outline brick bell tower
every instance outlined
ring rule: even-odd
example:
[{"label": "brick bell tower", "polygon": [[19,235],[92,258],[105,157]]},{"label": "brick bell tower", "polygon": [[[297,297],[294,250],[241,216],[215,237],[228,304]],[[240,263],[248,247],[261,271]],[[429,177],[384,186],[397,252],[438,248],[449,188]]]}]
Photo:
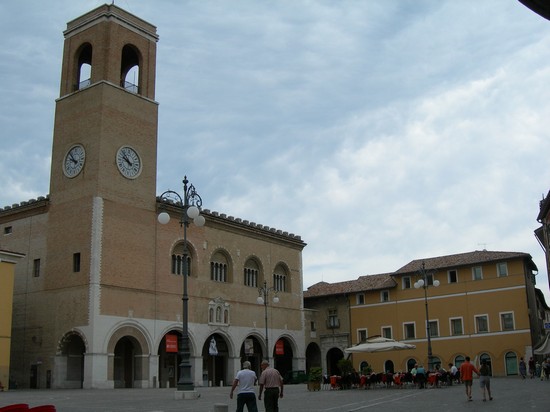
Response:
[{"label": "brick bell tower", "polygon": [[[65,31],[60,93],[56,103],[52,156],[46,256],[42,290],[36,296],[35,319],[44,329],[44,341],[36,358],[51,359],[53,353],[71,352],[66,345],[76,339],[82,348],[81,382],[83,387],[111,387],[117,378],[109,375],[110,358],[105,347],[106,319],[136,317],[151,319],[155,308],[154,290],[156,177],[158,106],[155,95],[156,44],[158,40],[156,27],[112,4],[101,6],[69,22]],[[66,359],[54,356],[53,364],[55,387],[70,387],[79,368],[72,368],[72,378],[64,372]]]}]

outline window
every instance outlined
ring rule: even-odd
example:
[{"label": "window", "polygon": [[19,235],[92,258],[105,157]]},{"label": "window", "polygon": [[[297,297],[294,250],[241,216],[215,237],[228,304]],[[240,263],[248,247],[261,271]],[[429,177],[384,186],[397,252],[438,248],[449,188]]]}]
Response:
[{"label": "window", "polygon": [[392,334],[392,328],[391,326],[381,327],[381,336],[385,338],[392,339],[393,339]]},{"label": "window", "polygon": [[316,325],[315,321],[310,321],[310,325],[311,331],[316,331]]},{"label": "window", "polygon": [[360,294],[356,295],[356,301],[357,305],[364,305],[365,303],[365,295],[363,294]]},{"label": "window", "polygon": [[433,286],[434,282],[434,277],[433,273],[428,273],[430,274],[426,274],[427,285],[429,286]]},{"label": "window", "polygon": [[244,270],[244,285],[251,287],[258,287],[259,268],[257,264],[254,260],[248,260],[245,265]]},{"label": "window", "polygon": [[367,329],[358,329],[357,332],[358,343],[365,342],[368,336]]},{"label": "window", "polygon": [[390,299],[390,295],[388,290],[383,290],[385,291],[381,291],[381,301],[384,302],[388,302]]},{"label": "window", "polygon": [[35,277],[39,277],[40,275],[40,259],[34,259],[33,264],[33,276]]},{"label": "window", "polygon": [[458,281],[458,275],[457,270],[449,270],[448,273],[448,282],[451,283],[457,283]]},{"label": "window", "polygon": [[402,288],[405,289],[411,289],[411,278],[410,276],[406,276],[402,278]]},{"label": "window", "polygon": [[[171,258],[171,273],[177,275],[183,275],[185,269],[187,271],[187,275],[190,276],[191,274],[191,259],[189,255],[188,251],[186,251],[184,247],[184,243],[180,243],[174,247]],[[183,266],[185,261],[187,261],[187,267]]]},{"label": "window", "polygon": [[218,282],[222,282],[224,283],[228,281],[228,262],[224,254],[218,251],[212,256],[210,264],[210,277],[212,281]]},{"label": "window", "polygon": [[81,257],[80,253],[74,253],[73,256],[73,272],[76,273],[80,272]]},{"label": "window", "polygon": [[404,338],[407,339],[413,339],[416,337],[415,332],[415,323],[413,322],[409,323],[404,323]]},{"label": "window", "polygon": [[488,316],[486,315],[476,315],[475,318],[476,333],[486,333],[489,331],[488,322]]},{"label": "window", "polygon": [[286,276],[283,274],[279,274],[275,273],[273,276],[273,282],[275,290],[279,292],[283,292],[286,291]]},{"label": "window", "polygon": [[463,319],[461,318],[451,318],[450,321],[450,325],[451,335],[453,336],[462,335],[463,333]]},{"label": "window", "polygon": [[12,233],[12,226],[8,226],[4,227],[4,235],[7,235]]},{"label": "window", "polygon": [[439,336],[439,330],[438,321],[436,320],[434,321],[429,321],[428,324],[428,328],[427,328],[429,331],[430,337],[435,337]]},{"label": "window", "polygon": [[498,263],[497,266],[497,276],[500,277],[504,277],[508,276],[507,265],[508,264],[504,262],[502,263]]},{"label": "window", "polygon": [[337,309],[329,309],[328,311],[327,328],[330,329],[335,329],[340,327],[337,311]]},{"label": "window", "polygon": [[273,286],[277,292],[289,292],[290,285],[287,278],[287,273],[285,269],[282,265],[276,265],[273,275]]},{"label": "window", "polygon": [[472,268],[472,279],[475,280],[481,280],[483,279],[482,268],[481,266],[477,266]]},{"label": "window", "polygon": [[511,312],[505,312],[507,313],[502,313],[500,314],[501,324],[501,330],[506,331],[514,330],[514,320],[513,313]]},{"label": "window", "polygon": [[227,265],[223,263],[217,262],[211,262],[211,280],[219,282],[227,282]]}]

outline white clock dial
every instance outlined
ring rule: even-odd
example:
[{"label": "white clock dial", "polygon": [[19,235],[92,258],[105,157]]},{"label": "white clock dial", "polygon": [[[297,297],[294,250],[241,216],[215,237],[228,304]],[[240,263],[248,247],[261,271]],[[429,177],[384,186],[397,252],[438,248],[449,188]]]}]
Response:
[{"label": "white clock dial", "polygon": [[126,146],[122,146],[118,151],[116,155],[116,163],[119,170],[121,174],[125,177],[129,179],[134,179],[138,177],[141,172],[141,166],[142,168],[141,160],[137,152],[133,148]]},{"label": "white clock dial", "polygon": [[63,166],[62,168],[65,175],[69,178],[74,178],[80,173],[84,166],[85,160],[85,150],[83,146],[78,144],[71,147],[67,153],[63,161]]}]

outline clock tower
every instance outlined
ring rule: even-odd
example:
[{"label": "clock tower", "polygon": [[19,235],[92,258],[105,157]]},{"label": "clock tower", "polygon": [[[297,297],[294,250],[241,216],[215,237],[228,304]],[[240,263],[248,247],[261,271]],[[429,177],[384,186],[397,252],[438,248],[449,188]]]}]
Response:
[{"label": "clock tower", "polygon": [[[155,305],[153,294],[144,292],[154,290],[155,266],[156,172],[158,105],[155,100],[155,74],[157,33],[156,27],[112,4],[101,6],[68,23],[65,32],[60,93],[56,103],[52,153],[49,208],[43,296],[36,300],[37,305],[55,305],[59,307],[51,336],[62,336],[66,330],[77,329],[87,337],[83,385],[87,387],[100,387],[106,376],[94,376],[98,364],[106,364],[102,325],[105,316],[134,316],[150,317]],[[52,320],[42,319],[47,325]]]}]

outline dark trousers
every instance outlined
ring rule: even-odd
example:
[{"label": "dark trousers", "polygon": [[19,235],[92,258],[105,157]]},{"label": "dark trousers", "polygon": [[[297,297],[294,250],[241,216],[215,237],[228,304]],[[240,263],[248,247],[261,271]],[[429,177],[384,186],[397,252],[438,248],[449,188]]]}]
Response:
[{"label": "dark trousers", "polygon": [[244,407],[246,404],[248,412],[258,412],[256,401],[256,397],[255,393],[242,393],[237,395],[237,408],[236,412],[242,412],[244,411]]},{"label": "dark trousers", "polygon": [[265,412],[279,412],[278,404],[279,396],[279,388],[267,388],[265,391],[264,400]]}]

